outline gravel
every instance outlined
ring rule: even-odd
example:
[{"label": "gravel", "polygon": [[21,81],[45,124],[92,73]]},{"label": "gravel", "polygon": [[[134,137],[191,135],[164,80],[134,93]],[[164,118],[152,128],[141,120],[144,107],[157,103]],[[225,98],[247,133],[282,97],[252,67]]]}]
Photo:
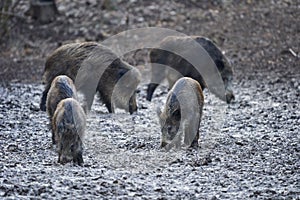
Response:
[{"label": "gravel", "polygon": [[[237,98],[235,102],[227,106],[208,92],[205,93],[206,103],[200,129],[201,135],[201,149],[181,150],[166,152],[159,148],[160,130],[154,108],[162,104],[165,99],[166,87],[161,86],[157,92],[153,102],[145,102],[145,86],[141,86],[139,96],[139,110],[137,114],[131,115],[118,110],[116,114],[107,114],[104,106],[96,99],[88,119],[88,127],[85,140],[84,166],[80,167],[71,163],[64,165],[57,164],[57,154],[51,144],[51,135],[49,130],[46,112],[39,111],[38,106],[43,85],[35,84],[14,84],[0,89],[1,131],[0,140],[1,144],[0,195],[4,198],[30,199],[31,197],[45,199],[69,198],[86,199],[102,198],[109,199],[119,198],[166,199],[177,199],[181,198],[192,199],[276,199],[284,198],[297,199],[300,194],[300,159],[299,129],[300,117],[298,100],[300,94],[292,87],[285,87],[293,82],[287,80],[284,84],[272,85],[267,89],[262,89],[267,86],[256,81],[249,81],[240,88],[235,88]],[[224,114],[222,118],[216,118],[214,114],[216,105],[223,105],[216,110]],[[258,87],[261,93],[253,96]],[[278,95],[285,89],[284,95]]]},{"label": "gravel", "polygon": [[[1,47],[0,62],[0,199],[7,199],[300,199],[300,122],[299,17],[299,1],[288,0],[280,1],[214,1],[210,3],[200,3],[196,1],[125,1],[119,0],[114,4],[104,7],[93,0],[75,1],[56,1],[61,14],[53,23],[42,25],[27,17],[19,21]],[[155,111],[157,106],[161,106],[165,100],[167,91],[166,86],[161,86],[155,92],[152,103],[146,101],[146,84],[149,77],[148,59],[144,51],[136,52],[125,56],[126,60],[140,69],[145,78],[140,86],[138,95],[139,111],[132,116],[118,109],[116,114],[108,114],[104,106],[96,98],[89,117],[83,157],[85,162],[82,167],[71,164],[61,165],[57,163],[58,156],[51,144],[51,136],[47,114],[39,110],[39,102],[43,88],[41,81],[45,59],[56,47],[69,42],[95,40],[100,42],[104,39],[121,31],[146,26],[160,26],[180,31],[189,35],[203,35],[215,41],[230,59],[235,70],[234,85],[235,101],[231,104],[225,105],[206,90],[203,118],[200,127],[200,148],[165,152],[159,148],[160,130]],[[21,1],[16,10],[21,14],[28,8],[27,1]]]}]

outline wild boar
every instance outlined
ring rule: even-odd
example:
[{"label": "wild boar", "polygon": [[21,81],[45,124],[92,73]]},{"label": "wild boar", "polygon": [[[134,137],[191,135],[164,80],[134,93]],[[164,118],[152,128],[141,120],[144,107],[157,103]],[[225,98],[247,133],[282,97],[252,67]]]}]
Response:
[{"label": "wild boar", "polygon": [[[154,92],[157,87],[162,81],[166,76],[169,83],[169,88],[172,88],[173,84],[181,77],[190,77],[198,81],[203,89],[207,88],[207,85],[203,77],[192,64],[182,57],[171,52],[160,49],[161,48],[177,45],[181,47],[186,46],[187,50],[191,42],[191,38],[193,39],[205,49],[211,58],[214,62],[222,78],[225,88],[225,94],[219,94],[220,91],[211,91],[217,96],[229,103],[234,99],[234,95],[232,89],[233,69],[228,60],[218,47],[212,41],[207,38],[198,36],[186,37],[168,36],[160,43],[159,48],[155,48],[151,50],[149,54],[150,60],[152,64],[152,75],[151,82],[148,86],[147,91],[147,100],[151,101]],[[170,66],[168,67],[162,68],[162,65]]]},{"label": "wild boar", "polygon": [[[74,84],[72,80],[68,76],[62,75],[58,75],[60,76],[55,77],[51,84],[51,86],[48,93],[46,103],[47,112],[50,120],[50,124],[52,124],[52,119],[55,111],[59,102],[64,99],[69,98],[73,98],[77,99],[77,92]],[[52,143],[55,144],[55,135],[52,129]]]},{"label": "wild boar", "polygon": [[182,145],[182,139],[184,147],[196,146],[198,145],[199,133],[199,129],[202,113],[204,102],[204,98],[201,86],[197,81],[191,78],[187,77],[183,77],[178,80],[174,85],[168,94],[166,102],[162,110],[158,109],[157,112],[161,129],[161,147],[164,147],[168,149],[174,146],[178,147]]},{"label": "wild boar", "polygon": [[[93,42],[85,42],[81,43],[75,43],[64,45],[55,50],[47,59],[46,62],[43,77],[43,82],[45,85],[45,89],[43,92],[40,105],[41,110],[45,110],[45,103],[50,86],[51,83],[54,78],[59,75],[68,75],[75,83],[77,90],[81,90],[82,94],[86,94],[87,108],[90,109],[92,104],[95,93],[98,92],[102,101],[105,105],[110,113],[114,113],[114,105],[131,113],[137,111],[137,106],[135,92],[141,78],[139,71],[135,68],[122,60],[108,48],[100,44]],[[118,98],[112,99],[115,84],[126,74],[127,85],[125,90],[122,89],[118,90]],[[76,82],[76,79],[81,81]]]},{"label": "wild boar", "polygon": [[58,162],[63,164],[72,161],[80,165],[83,163],[83,159],[82,155],[83,151],[83,139],[86,126],[86,116],[84,111],[80,104],[75,99],[71,98],[66,98],[59,103],[53,116],[52,123],[53,130],[55,134],[55,139],[59,156],[58,158]]},{"label": "wild boar", "polygon": [[46,105],[47,112],[51,120],[58,104],[62,99],[71,98],[73,98],[77,99],[77,92],[74,84],[72,79],[65,75],[60,75],[56,77],[55,77],[52,82],[47,96]]}]

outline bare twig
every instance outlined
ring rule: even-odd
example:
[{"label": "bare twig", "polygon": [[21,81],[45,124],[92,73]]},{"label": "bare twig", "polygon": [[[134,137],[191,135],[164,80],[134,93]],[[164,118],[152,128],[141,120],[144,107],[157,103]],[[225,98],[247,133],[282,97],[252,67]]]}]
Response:
[{"label": "bare twig", "polygon": [[290,54],[295,57],[300,58],[300,55],[298,54],[294,51],[292,51],[294,50],[290,48],[288,49],[282,50],[281,53],[284,54]]},{"label": "bare twig", "polygon": [[299,55],[294,52],[291,48],[289,48],[289,52],[295,57],[299,57]]}]

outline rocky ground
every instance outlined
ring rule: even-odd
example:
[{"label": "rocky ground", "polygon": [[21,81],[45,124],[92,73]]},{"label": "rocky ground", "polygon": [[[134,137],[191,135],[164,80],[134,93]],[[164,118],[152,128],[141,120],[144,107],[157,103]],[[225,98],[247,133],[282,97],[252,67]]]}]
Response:
[{"label": "rocky ground", "polygon": [[[300,193],[300,103],[299,33],[300,3],[296,1],[214,1],[214,3],[200,3],[196,1],[118,1],[108,5],[91,0],[81,1],[69,1],[56,1],[61,15],[52,23],[42,25],[22,14],[29,7],[24,0],[16,8],[20,16],[12,21],[17,25],[12,29],[10,37],[1,43],[0,62],[0,196],[4,199],[60,199],[64,198],[91,199],[99,198],[116,199],[247,199],[300,199]],[[200,129],[201,135],[201,149],[165,152],[159,148],[160,131],[155,111],[156,107],[164,102],[167,90],[165,86],[158,88],[152,103],[145,100],[147,79],[140,85],[138,94],[139,112],[133,115],[126,114],[119,109],[116,114],[108,114],[103,105],[96,99],[88,119],[88,126],[85,143],[84,162],[83,168],[71,164],[63,165],[57,164],[57,155],[51,146],[47,115],[38,108],[42,90],[41,79],[45,57],[61,44],[77,41],[101,41],[115,34],[129,29],[148,26],[157,26],[169,28],[190,35],[202,35],[213,39],[224,51],[233,64],[235,70],[234,89],[236,99],[231,105],[225,105],[207,91],[203,118]],[[149,69],[144,66],[149,60],[142,52],[126,56],[126,61],[138,66],[146,75]]]}]

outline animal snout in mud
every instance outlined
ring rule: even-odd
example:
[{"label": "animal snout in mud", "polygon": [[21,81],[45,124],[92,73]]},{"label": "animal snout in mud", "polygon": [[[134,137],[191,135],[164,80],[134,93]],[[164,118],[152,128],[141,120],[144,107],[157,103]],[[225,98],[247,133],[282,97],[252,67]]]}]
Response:
[{"label": "animal snout in mud", "polygon": [[180,147],[183,140],[185,148],[186,147],[196,146],[193,144],[198,144],[199,134],[199,128],[201,120],[203,107],[204,103],[204,98],[202,90],[200,85],[195,79],[184,77],[179,79],[168,93],[166,102],[162,110],[157,109],[157,113],[159,121],[161,128],[161,147],[169,147],[168,148],[173,146]]},{"label": "animal snout in mud", "polygon": [[58,158],[59,163],[64,163],[73,161],[81,165],[83,162],[82,154],[83,150],[83,144],[82,140],[84,136],[86,125],[86,116],[84,111],[78,101],[72,98],[68,98],[62,100],[58,105],[53,117],[52,124],[59,155],[59,160]]},{"label": "animal snout in mud", "polygon": [[74,159],[70,156],[60,155],[59,158],[58,162],[61,164],[65,164],[72,161]]},{"label": "animal snout in mud", "polygon": [[[222,100],[231,103],[229,102],[235,98],[231,90],[231,95],[225,96],[222,90],[215,90],[207,87],[215,80],[204,80],[205,75],[209,75],[201,73],[197,68],[199,67],[204,69],[208,67],[212,68],[216,67],[222,78],[224,82],[225,87],[227,87],[227,79],[229,84],[231,83],[233,75],[233,68],[231,64],[227,58],[222,52],[217,45],[207,38],[199,36],[189,36],[183,37],[173,36],[169,36],[164,38],[159,45],[159,48],[155,48],[151,49],[149,55],[151,63],[151,81],[148,85],[147,94],[147,100],[151,101],[154,92],[158,85],[166,78],[169,84],[170,89],[177,80],[182,77],[190,77],[198,81],[203,91],[206,88],[211,89],[212,93]],[[193,46],[195,46],[195,43],[200,45],[199,49],[204,49],[199,52],[199,56],[203,55],[205,59],[213,61],[214,64],[208,65],[207,66],[207,62],[200,62],[198,67],[191,64],[190,61],[170,51],[163,50],[165,49],[173,49],[175,46],[177,50],[182,49],[186,51],[193,51]],[[194,52],[188,52],[191,54]]]},{"label": "animal snout in mud", "polygon": [[228,104],[234,100],[235,100],[235,97],[232,91],[227,91],[226,94],[226,101]]},{"label": "animal snout in mud", "polygon": [[[65,164],[69,162],[72,162],[81,166],[84,162],[82,154],[83,149],[81,144],[74,144],[76,145],[72,145],[69,149],[67,149],[64,147],[61,148],[63,149],[60,149],[58,161],[61,164]],[[72,147],[74,146],[78,146],[76,148]]]}]

